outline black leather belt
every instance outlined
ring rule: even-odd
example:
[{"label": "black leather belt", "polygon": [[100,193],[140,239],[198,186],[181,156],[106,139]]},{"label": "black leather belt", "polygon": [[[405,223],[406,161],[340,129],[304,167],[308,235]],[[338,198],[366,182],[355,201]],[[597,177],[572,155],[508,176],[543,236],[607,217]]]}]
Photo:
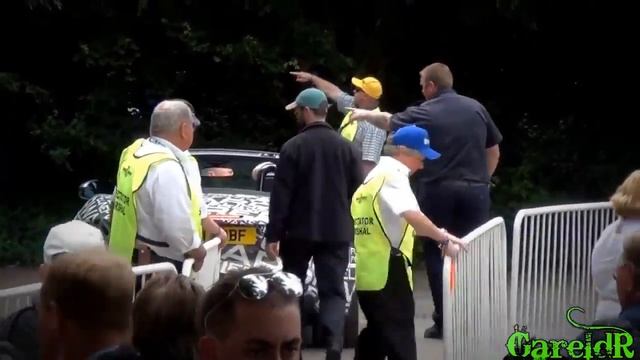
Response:
[{"label": "black leather belt", "polygon": [[141,234],[136,234],[136,239],[144,243],[152,246],[166,248],[170,247],[168,243],[163,241],[158,241],[150,239],[140,235]]}]

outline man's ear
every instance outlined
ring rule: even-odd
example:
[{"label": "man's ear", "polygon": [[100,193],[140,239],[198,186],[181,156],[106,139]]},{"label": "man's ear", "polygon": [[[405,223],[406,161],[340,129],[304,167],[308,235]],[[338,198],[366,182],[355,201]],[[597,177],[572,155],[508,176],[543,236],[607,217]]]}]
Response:
[{"label": "man's ear", "polygon": [[216,352],[216,347],[217,345],[215,339],[209,336],[204,336],[199,339],[198,344],[198,352],[200,360],[218,360]]},{"label": "man's ear", "polygon": [[188,130],[187,126],[192,126],[191,124],[187,124],[189,123],[183,121],[180,125],[180,135],[183,139],[188,137],[188,133],[189,129]]}]

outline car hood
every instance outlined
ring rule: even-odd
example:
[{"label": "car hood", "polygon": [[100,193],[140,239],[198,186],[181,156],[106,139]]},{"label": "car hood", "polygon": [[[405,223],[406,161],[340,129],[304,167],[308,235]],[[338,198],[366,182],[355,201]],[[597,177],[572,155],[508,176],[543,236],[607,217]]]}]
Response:
[{"label": "car hood", "polygon": [[[234,225],[253,225],[263,228],[268,222],[269,198],[268,193],[252,192],[241,193],[236,191],[230,192],[227,188],[219,191],[205,192],[204,197],[208,213],[216,215],[217,221],[227,224]],[[76,219],[82,220],[99,227],[106,227],[107,233],[109,220],[112,194],[98,194],[86,202],[76,215]]]},{"label": "car hood", "polygon": [[268,222],[269,198],[268,194],[253,194],[233,193],[235,194],[213,192],[204,194],[204,199],[209,213],[216,215],[216,220],[227,224],[246,225],[266,225]]}]

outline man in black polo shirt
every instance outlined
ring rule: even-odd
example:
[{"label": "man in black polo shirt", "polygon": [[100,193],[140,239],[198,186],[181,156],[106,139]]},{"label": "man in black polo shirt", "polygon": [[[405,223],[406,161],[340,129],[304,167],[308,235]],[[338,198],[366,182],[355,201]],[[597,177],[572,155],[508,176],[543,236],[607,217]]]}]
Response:
[{"label": "man in black polo shirt", "polygon": [[[443,156],[437,160],[433,161],[415,176],[417,183],[417,196],[422,211],[435,223],[445,228],[455,236],[462,237],[489,220],[490,200],[490,179],[499,163],[499,144],[502,140],[502,136],[486,109],[477,100],[457,94],[453,89],[453,76],[448,67],[440,63],[434,63],[424,68],[420,73],[420,84],[426,101],[419,105],[409,107],[404,111],[396,114],[378,113],[357,109],[352,115],[352,120],[366,120],[381,128],[393,131],[408,124],[415,124],[428,130],[431,135],[431,146],[442,152]],[[435,307],[434,317],[435,325],[425,331],[425,338],[442,338],[442,273],[443,259],[434,241],[422,241],[428,277]]]},{"label": "man in black polo shirt", "polygon": [[346,299],[343,278],[349,262],[350,248],[354,238],[354,227],[350,209],[352,196],[363,180],[360,151],[325,122],[328,106],[326,95],[318,89],[311,88],[301,91],[294,102],[285,108],[294,112],[298,124],[302,129],[300,133],[286,142],[281,149],[273,187],[270,198],[269,221],[266,231],[267,251],[271,258],[281,255],[284,271],[295,274],[304,282],[310,260],[313,256],[320,300],[319,319],[325,338],[327,360],[340,360],[343,345],[344,313]]}]

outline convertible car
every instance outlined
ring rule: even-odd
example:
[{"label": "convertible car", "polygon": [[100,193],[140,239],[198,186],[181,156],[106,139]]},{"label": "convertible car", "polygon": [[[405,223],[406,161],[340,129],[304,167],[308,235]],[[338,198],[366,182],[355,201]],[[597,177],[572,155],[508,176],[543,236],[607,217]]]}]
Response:
[{"label": "convertible car", "polygon": [[[268,221],[269,195],[278,162],[278,154],[273,152],[223,149],[191,149],[191,153],[198,161],[201,170],[202,186],[209,214],[213,214],[228,234],[228,242],[222,251],[220,268],[221,276],[232,269],[275,264],[268,259],[265,249],[266,242],[264,236]],[[75,217],[101,229],[108,239],[110,210],[113,185],[91,179],[80,186],[79,196],[86,201]],[[304,338],[307,346],[319,345],[320,336],[317,321],[319,302],[313,260],[311,260],[305,283],[305,289],[303,317],[306,324]],[[355,250],[351,249],[350,263],[344,277],[344,284],[347,301],[345,311],[346,316],[345,331],[345,347],[354,347],[358,333],[358,309],[355,291]]]}]

